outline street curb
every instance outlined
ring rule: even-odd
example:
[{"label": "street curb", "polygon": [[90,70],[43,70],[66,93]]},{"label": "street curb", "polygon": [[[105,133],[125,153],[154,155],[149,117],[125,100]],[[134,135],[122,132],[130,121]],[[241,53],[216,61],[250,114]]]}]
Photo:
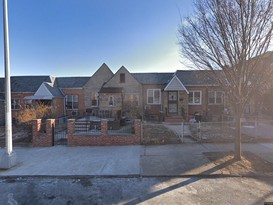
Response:
[{"label": "street curb", "polygon": [[233,174],[212,174],[208,175],[204,174],[197,174],[189,175],[191,174],[181,175],[137,175],[132,174],[134,175],[18,175],[0,176],[0,180],[13,180],[18,179],[16,180],[25,179],[31,179],[38,178],[36,179],[46,178],[67,179],[86,179],[103,178],[107,179],[116,178],[205,178],[209,179],[218,178],[273,178],[273,175],[263,174],[245,174],[241,175]]}]

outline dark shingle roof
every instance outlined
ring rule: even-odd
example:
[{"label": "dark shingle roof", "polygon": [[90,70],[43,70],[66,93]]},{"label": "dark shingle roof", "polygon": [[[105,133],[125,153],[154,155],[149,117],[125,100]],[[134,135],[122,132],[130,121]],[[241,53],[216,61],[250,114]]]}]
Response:
[{"label": "dark shingle roof", "polygon": [[165,84],[169,82],[169,80],[171,80],[174,73],[132,73],[132,75],[139,83],[144,84]]},{"label": "dark shingle roof", "polygon": [[[11,92],[36,92],[40,85],[44,82],[51,82],[51,77],[49,76],[14,76],[12,77],[11,78]],[[4,78],[0,78],[0,92],[5,92],[5,80]]]},{"label": "dark shingle roof", "polygon": [[91,77],[60,77],[56,78],[56,86],[60,88],[83,88],[84,86],[90,78]]},{"label": "dark shingle roof", "polygon": [[55,97],[64,97],[63,93],[61,92],[59,88],[55,87],[54,87],[48,83],[44,83],[44,84],[47,88],[50,93]]},{"label": "dark shingle roof", "polygon": [[185,86],[202,86],[217,85],[217,81],[213,78],[213,73],[210,73],[213,71],[201,70],[177,70],[175,74],[183,84]]}]

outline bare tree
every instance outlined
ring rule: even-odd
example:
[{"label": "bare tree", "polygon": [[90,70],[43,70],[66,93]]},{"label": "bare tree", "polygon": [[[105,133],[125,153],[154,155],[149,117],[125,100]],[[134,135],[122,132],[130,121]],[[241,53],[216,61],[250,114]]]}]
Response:
[{"label": "bare tree", "polygon": [[194,11],[193,16],[183,19],[179,28],[179,41],[182,56],[191,62],[195,68],[203,70],[211,70],[210,75],[215,79],[225,92],[235,115],[236,125],[235,148],[235,159],[241,160],[241,135],[240,120],[246,104],[259,94],[261,94],[272,81],[273,71],[272,65],[273,61],[273,52],[267,52],[272,37],[273,23],[273,0],[194,0]]}]

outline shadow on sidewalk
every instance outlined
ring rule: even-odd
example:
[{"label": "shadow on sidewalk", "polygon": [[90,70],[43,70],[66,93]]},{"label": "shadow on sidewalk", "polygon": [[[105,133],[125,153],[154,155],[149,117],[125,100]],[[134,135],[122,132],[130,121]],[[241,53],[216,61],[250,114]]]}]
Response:
[{"label": "shadow on sidewalk", "polygon": [[[197,175],[193,176],[189,176],[190,178],[182,182],[168,187],[151,193],[145,195],[137,198],[125,204],[127,205],[131,205],[147,201],[158,196],[172,191],[183,187],[196,182],[202,179],[206,178],[210,178],[229,177],[242,177],[238,175],[224,175],[220,174],[208,175],[225,168],[233,164],[238,161],[233,158],[231,159],[229,159],[229,160],[217,165],[216,166],[204,171],[201,173]],[[271,193],[266,196],[265,196],[257,201],[259,204],[259,202],[263,202],[265,198],[271,194]],[[188,176],[184,176],[182,177],[186,177]]]}]

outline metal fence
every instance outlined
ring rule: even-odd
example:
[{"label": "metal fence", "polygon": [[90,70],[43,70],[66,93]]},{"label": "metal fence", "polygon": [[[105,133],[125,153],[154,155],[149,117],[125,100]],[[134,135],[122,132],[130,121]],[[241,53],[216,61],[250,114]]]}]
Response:
[{"label": "metal fence", "polygon": [[82,134],[87,134],[85,135],[92,134],[101,134],[101,121],[99,120],[90,121],[90,120],[83,118],[84,119],[80,119],[76,121],[75,122],[75,133]]},{"label": "metal fence", "polygon": [[[235,132],[236,127],[234,121],[224,121],[222,122],[209,122],[187,123],[182,123],[181,128],[182,138],[185,134],[184,130],[189,130],[191,137],[198,141],[211,142],[234,142]],[[241,134],[243,142],[256,142],[273,141],[273,121],[269,120],[255,119],[241,119]]]},{"label": "metal fence", "polygon": [[182,125],[184,128],[182,129],[184,130],[186,129],[185,126],[189,126],[188,127],[191,137],[198,141],[230,141],[234,139],[235,123],[233,122],[199,122],[197,123],[185,123]]},{"label": "metal fence", "polygon": [[63,117],[55,119],[55,127],[53,128],[54,144],[55,145],[66,145],[67,143],[67,117]]},{"label": "metal fence", "polygon": [[108,134],[111,135],[123,135],[134,134],[134,124],[132,120],[127,120],[129,121],[126,121],[122,123],[119,122],[119,126],[116,127],[112,126],[110,125],[112,124],[108,122]]},{"label": "metal fence", "polygon": [[[101,133],[101,119],[93,119],[83,118],[75,121],[75,133],[89,135],[100,135]],[[133,121],[128,121],[122,122],[119,120],[108,119],[108,134],[111,135],[116,135],[133,134],[134,132]]]}]

